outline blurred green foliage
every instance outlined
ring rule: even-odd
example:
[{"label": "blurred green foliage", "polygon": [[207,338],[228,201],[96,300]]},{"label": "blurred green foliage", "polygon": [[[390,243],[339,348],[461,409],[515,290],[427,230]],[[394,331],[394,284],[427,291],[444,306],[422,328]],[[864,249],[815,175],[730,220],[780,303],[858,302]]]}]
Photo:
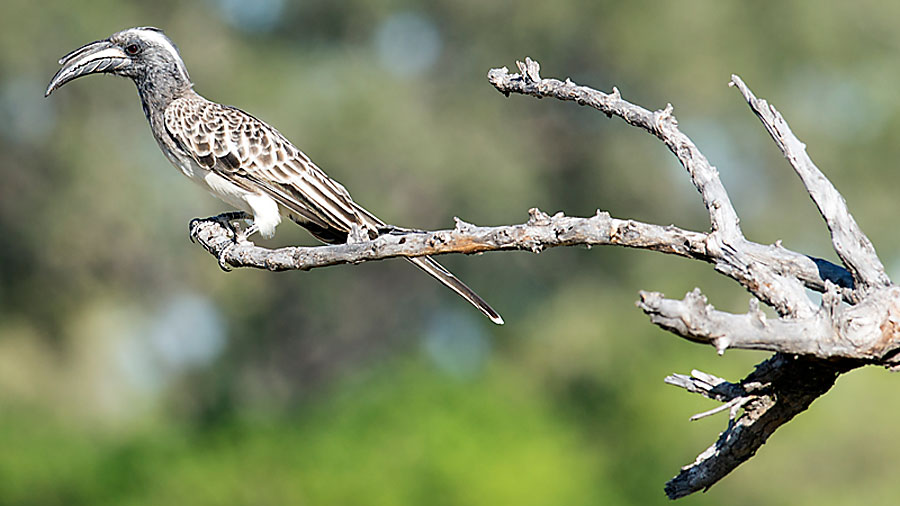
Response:
[{"label": "blurred green foliage", "polygon": [[[499,95],[485,80],[486,70],[530,56],[543,63],[543,73],[603,89],[618,86],[625,98],[655,110],[671,102],[681,125],[720,170],[751,238],[834,259],[825,227],[790,170],[736,92],[725,85],[733,71],[778,107],[835,184],[893,272],[900,268],[895,227],[900,102],[897,98],[900,5],[881,2],[834,4],[797,0],[779,2],[391,1],[157,1],[32,2],[5,0],[0,22],[0,505],[153,504],[447,504],[656,504],[665,502],[661,484],[717,437],[724,415],[689,424],[687,417],[712,405],[662,384],[663,376],[696,368],[737,380],[766,355],[733,351],[722,357],[653,328],[632,304],[640,288],[677,297],[699,285],[720,309],[744,310],[749,295],[705,265],[639,251],[570,249],[441,259],[503,313],[508,325],[496,328],[446,290],[399,261],[295,273],[221,272],[209,256],[187,240],[187,221],[226,209],[171,169],[152,140],[130,82],[96,76],[74,82],[44,101],[42,93],[62,53],[129,26],[159,25],[178,43],[200,94],[237,105],[278,127],[376,214],[397,225],[430,228],[451,227],[453,215],[482,225],[523,222],[529,207],[589,216],[599,207],[617,216],[704,230],[709,225],[699,198],[675,160],[655,138],[573,104]],[[900,439],[892,429],[898,413],[892,376],[874,369],[851,373],[810,410],[778,432],[754,459],[706,494],[682,500],[686,504],[892,504]],[[286,223],[270,245],[313,243],[303,231]]]}]

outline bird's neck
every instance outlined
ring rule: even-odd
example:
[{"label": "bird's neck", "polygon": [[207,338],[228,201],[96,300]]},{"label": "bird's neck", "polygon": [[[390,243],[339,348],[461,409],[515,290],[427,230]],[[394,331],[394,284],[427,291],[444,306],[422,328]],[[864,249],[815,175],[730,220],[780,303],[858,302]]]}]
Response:
[{"label": "bird's neck", "polygon": [[155,115],[162,114],[172,101],[189,94],[193,94],[192,85],[186,73],[166,73],[164,78],[160,79],[156,76],[149,75],[135,81],[145,115],[152,123]]}]

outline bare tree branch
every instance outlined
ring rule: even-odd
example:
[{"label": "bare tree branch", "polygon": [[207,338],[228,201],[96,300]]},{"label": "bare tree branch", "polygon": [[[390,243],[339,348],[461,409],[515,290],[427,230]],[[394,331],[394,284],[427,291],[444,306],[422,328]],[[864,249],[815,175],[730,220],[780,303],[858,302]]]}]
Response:
[{"label": "bare tree branch", "polygon": [[665,299],[661,293],[642,291],[638,305],[650,318],[653,323],[688,340],[714,346],[721,355],[728,348],[763,350],[783,353],[814,356],[825,359],[848,358],[875,362],[889,360],[897,345],[885,347],[885,342],[896,341],[896,329],[882,326],[887,321],[900,321],[900,313],[894,303],[900,295],[896,290],[883,293],[884,297],[870,297],[855,306],[842,306],[836,288],[825,293],[818,311],[812,317],[767,319],[754,298],[748,313],[739,315],[715,310],[697,288],[681,300]]},{"label": "bare tree branch", "polygon": [[[707,261],[713,261],[707,256],[705,243],[706,235],[672,226],[659,226],[636,221],[611,218],[608,213],[600,212],[589,218],[568,217],[559,212],[552,217],[536,209],[530,209],[529,220],[523,224],[497,227],[480,227],[458,220],[455,229],[432,232],[420,231],[385,234],[374,240],[347,244],[310,247],[286,247],[273,250],[246,243],[233,244],[233,233],[218,220],[212,218],[198,221],[194,233],[197,240],[205,249],[231,267],[252,267],[276,271],[291,270],[305,270],[342,264],[393,258],[456,253],[470,254],[491,251],[523,250],[538,253],[545,249],[560,246],[593,245],[615,245],[650,250]],[[795,258],[785,258],[783,262],[785,270],[802,270],[812,285],[825,284],[812,260],[794,262]]]},{"label": "bare tree branch", "polygon": [[[550,216],[536,209],[531,209],[529,221],[519,225],[480,227],[457,220],[456,228],[449,230],[385,234],[374,240],[349,244],[269,249],[250,243],[234,244],[233,233],[218,220],[210,218],[198,220],[195,235],[196,241],[230,268],[249,267],[275,271],[302,270],[402,257],[459,253],[465,254],[514,250],[538,252],[554,247],[614,245],[655,251],[715,263],[718,259],[709,255],[706,245],[708,234],[682,229],[673,225],[663,226],[613,218],[608,213],[600,212],[589,218],[569,217],[560,213]],[[748,254],[759,262],[775,266],[779,274],[800,279],[807,288],[823,292],[828,282],[842,287],[842,293],[849,293],[853,281],[848,271],[825,260],[800,254],[784,248],[779,244],[768,246],[747,242]]]},{"label": "bare tree branch", "polygon": [[888,286],[891,282],[870,240],[862,231],[848,210],[845,199],[812,161],[807,153],[805,144],[798,140],[780,113],[763,99],[758,99],[737,75],[732,75],[731,85],[738,88],[804,184],[831,232],[833,245],[838,255],[853,274],[855,280],[866,286]]},{"label": "bare tree branch", "polygon": [[738,281],[754,295],[773,307],[781,314],[808,316],[815,312],[815,307],[805,294],[802,283],[795,277],[780,275],[766,264],[754,261],[746,255],[748,249],[736,213],[716,170],[688,137],[680,131],[670,103],[665,109],[653,112],[625,101],[616,88],[609,94],[577,85],[570,80],[542,79],[539,74],[539,64],[527,57],[524,63],[516,62],[522,74],[510,74],[506,68],[490,70],[488,80],[503,94],[516,93],[532,95],[541,98],[550,97],[590,106],[610,116],[618,116],[631,125],[642,128],[663,141],[688,172],[710,214],[712,230],[707,239],[707,250],[716,260],[716,269]]},{"label": "bare tree branch", "polygon": [[[868,362],[896,367],[900,340],[900,291],[891,284],[872,246],[850,215],[843,198],[807,157],[804,148],[775,109],[756,98],[736,75],[733,79],[791,162],[829,226],[837,254],[849,267],[854,283],[826,281],[821,305],[814,305],[802,290],[811,283],[758,253],[761,247],[745,239],[737,225],[737,218],[716,172],[687,137],[679,132],[670,107],[654,113],[625,102],[615,88],[610,95],[556,79],[541,79],[538,63],[528,60],[518,64],[521,74],[510,74],[506,68],[490,70],[489,79],[498,91],[577,101],[646,130],[661,139],[685,166],[711,215],[712,231],[707,238],[707,254],[714,259],[716,270],[738,281],[761,301],[775,308],[781,317],[768,321],[754,302],[745,316],[716,311],[697,290],[680,301],[665,299],[661,294],[644,292],[638,305],[650,316],[652,322],[687,339],[712,345],[721,353],[728,347],[761,349],[802,355],[777,354],[737,386],[674,375],[666,380],[725,403],[731,412],[729,427],[715,443],[665,486],[669,498],[678,498],[709,487],[753,455],[772,433],[831,388],[837,375]],[[855,305],[843,308],[841,299]],[[745,413],[737,418],[738,407],[742,407]]]},{"label": "bare tree branch", "polygon": [[[694,371],[694,377],[678,376],[677,385],[723,402],[741,403],[744,412],[739,416],[732,412],[727,429],[721,433],[716,442],[700,454],[693,463],[682,468],[681,472],[666,484],[665,491],[669,498],[677,499],[701,490],[705,491],[735,468],[753,456],[756,452],[777,429],[808,408],[811,403],[830,389],[839,375],[861,365],[851,360],[826,361],[808,357],[777,354],[757,366],[755,370],[738,384],[728,383],[721,379],[708,390],[694,385],[710,385],[706,378],[696,378],[698,371]],[[723,392],[712,396],[706,392]]]},{"label": "bare tree branch", "polygon": [[712,230],[722,235],[725,240],[736,240],[742,237],[739,220],[716,170],[688,137],[679,131],[676,119],[672,116],[673,108],[670,103],[665,109],[652,112],[622,99],[618,89],[614,88],[612,93],[608,94],[583,86],[576,85],[568,79],[564,82],[554,79],[542,79],[539,74],[540,64],[527,57],[524,63],[516,62],[522,74],[509,74],[507,67],[489,70],[488,79],[497,89],[507,95],[517,93],[535,96],[539,98],[551,97],[590,106],[610,116],[618,116],[631,125],[644,129],[662,140],[690,174],[692,182],[699,191],[710,214]]},{"label": "bare tree branch", "polygon": [[[458,220],[453,230],[432,231],[393,230],[373,240],[360,239],[341,245],[268,249],[248,243],[235,243],[232,231],[216,219],[201,220],[191,233],[223,266],[263,268],[275,271],[298,270],[398,257],[516,250],[538,252],[551,247],[609,245],[646,249],[708,262],[720,273],[737,281],[754,296],[747,314],[734,314],[716,310],[696,288],[679,301],[655,292],[642,292],[638,305],[655,324],[683,338],[714,347],[720,354],[729,348],[768,350],[776,353],[737,384],[699,371],[666,377],[666,382],[723,403],[720,407],[692,416],[692,421],[728,410],[729,425],[714,443],[666,485],[666,492],[672,499],[707,489],[755,454],[770,435],[831,388],[839,374],[869,363],[900,369],[900,288],[891,283],[872,245],[850,214],[843,198],[807,156],[804,147],[775,108],[755,96],[737,75],[731,78],[795,169],[830,229],[833,247],[846,267],[786,249],[782,244],[765,245],[749,241],[742,233],[737,215],[717,171],[690,139],[679,130],[671,105],[653,112],[624,100],[616,89],[607,94],[572,82],[541,78],[539,64],[526,57],[525,63],[517,62],[521,74],[510,74],[506,67],[489,71],[488,78],[499,91],[572,101],[615,116],[654,135],[665,144],[685,168],[709,212],[711,230],[702,232],[615,218],[604,212],[585,218],[546,214],[533,208],[527,223],[483,228]],[[770,319],[759,309],[760,302],[773,307],[779,316]],[[821,302],[812,302],[806,289],[822,292]]]}]

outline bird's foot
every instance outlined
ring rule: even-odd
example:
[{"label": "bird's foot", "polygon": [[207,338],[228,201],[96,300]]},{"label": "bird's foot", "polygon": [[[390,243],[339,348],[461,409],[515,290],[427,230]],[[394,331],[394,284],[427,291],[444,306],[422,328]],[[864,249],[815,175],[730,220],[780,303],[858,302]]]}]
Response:
[{"label": "bird's foot", "polygon": [[219,267],[225,272],[230,272],[232,269],[226,260],[227,253],[238,244],[235,242],[230,242],[222,248],[217,256],[218,262]]},{"label": "bird's foot", "polygon": [[254,243],[248,239],[258,231],[258,227],[255,223],[248,226],[242,233],[239,229],[237,232],[234,239],[235,244],[248,244],[253,245]]},{"label": "bird's foot", "polygon": [[238,245],[250,243],[248,237],[254,233],[257,229],[256,225],[252,225],[242,232],[239,227],[236,221],[252,219],[251,215],[243,211],[229,211],[218,215],[206,218],[194,218],[189,224],[191,242],[197,241],[201,223],[216,222],[230,232],[228,244],[224,245],[219,251],[217,255],[218,263],[221,269],[227,272],[231,270],[231,265],[225,260],[231,249]]},{"label": "bird's foot", "polygon": [[234,221],[251,219],[250,214],[243,211],[229,211],[218,215],[206,218],[196,218],[191,220],[189,224],[190,238],[192,242],[196,242],[199,231],[199,227],[202,223],[214,221],[220,224],[232,233],[232,237],[237,238],[239,233],[234,223]]},{"label": "bird's foot", "polygon": [[234,247],[242,245],[254,245],[248,238],[258,230],[257,226],[255,224],[250,226],[242,232],[238,228],[235,224],[234,231],[235,232],[233,240],[221,249],[217,257],[220,268],[227,273],[232,270],[231,266],[226,259],[229,253]]}]

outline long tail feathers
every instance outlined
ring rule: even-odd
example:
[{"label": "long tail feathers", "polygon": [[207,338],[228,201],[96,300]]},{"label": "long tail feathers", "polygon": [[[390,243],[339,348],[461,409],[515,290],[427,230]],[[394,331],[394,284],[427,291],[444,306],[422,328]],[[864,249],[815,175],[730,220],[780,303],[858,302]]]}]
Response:
[{"label": "long tail feathers", "polygon": [[499,325],[505,324],[502,317],[485,301],[477,294],[460,280],[436,261],[427,256],[421,257],[410,257],[406,259],[458,294],[470,303],[477,308],[495,323]]}]

